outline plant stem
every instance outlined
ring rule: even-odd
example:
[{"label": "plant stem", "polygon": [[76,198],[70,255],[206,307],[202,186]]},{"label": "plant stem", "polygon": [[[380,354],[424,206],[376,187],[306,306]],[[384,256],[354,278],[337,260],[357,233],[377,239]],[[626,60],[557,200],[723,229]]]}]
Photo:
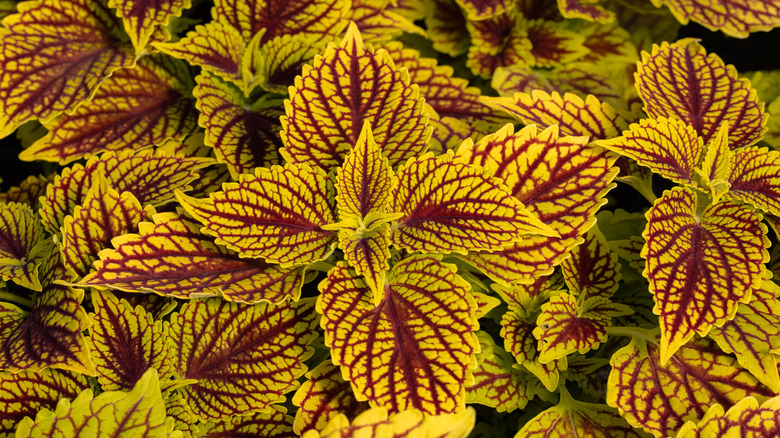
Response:
[{"label": "plant stem", "polygon": [[19,296],[6,291],[0,291],[0,300],[3,301],[9,302],[23,306],[29,308],[33,308],[33,300]]}]

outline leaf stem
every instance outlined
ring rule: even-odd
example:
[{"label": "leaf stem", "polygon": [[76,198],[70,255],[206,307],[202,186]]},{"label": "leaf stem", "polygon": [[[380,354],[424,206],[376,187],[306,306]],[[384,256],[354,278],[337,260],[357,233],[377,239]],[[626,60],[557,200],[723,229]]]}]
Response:
[{"label": "leaf stem", "polygon": [[18,296],[9,292],[4,291],[0,291],[0,300],[3,301],[9,302],[23,306],[29,308],[33,308],[33,301],[30,299]]},{"label": "leaf stem", "polygon": [[657,345],[657,341],[654,335],[653,331],[637,327],[621,326],[614,326],[612,327],[608,327],[607,330],[608,335],[615,336],[636,337],[652,343]]}]

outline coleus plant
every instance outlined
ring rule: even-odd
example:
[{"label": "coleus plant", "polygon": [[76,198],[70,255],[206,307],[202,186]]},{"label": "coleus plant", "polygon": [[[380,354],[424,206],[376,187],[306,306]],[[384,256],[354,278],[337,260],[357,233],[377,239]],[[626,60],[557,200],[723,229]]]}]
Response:
[{"label": "coleus plant", "polygon": [[[779,25],[780,13],[772,2],[679,2],[627,3],[434,0],[296,0],[288,2],[215,1],[213,5],[173,0],[36,0],[0,3],[4,15],[0,45],[0,136],[16,133],[23,147],[20,160],[56,162],[3,193],[0,209],[0,389],[0,436],[504,436],[772,436],[778,429],[780,378],[775,353],[780,350],[779,288],[772,280],[778,253],[768,232],[780,228],[780,153],[774,151],[780,131],[771,110],[780,103],[776,72],[754,72],[749,80],[691,38],[670,42],[688,19],[738,38]],[[622,203],[614,193],[635,191],[648,202]]]}]

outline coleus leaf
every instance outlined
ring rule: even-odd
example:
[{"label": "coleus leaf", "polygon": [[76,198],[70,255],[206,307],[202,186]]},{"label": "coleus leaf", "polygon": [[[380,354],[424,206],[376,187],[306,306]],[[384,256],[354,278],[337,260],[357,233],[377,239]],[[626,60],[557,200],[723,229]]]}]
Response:
[{"label": "coleus leaf", "polygon": [[766,250],[769,244],[760,216],[746,206],[733,202],[720,202],[706,208],[701,216],[697,215],[696,194],[690,189],[677,187],[665,193],[647,213],[648,224],[643,234],[646,243],[641,256],[648,261],[643,275],[648,279],[656,304],[655,312],[660,315],[662,339],[661,348],[661,361],[665,364],[678,348],[692,338],[695,332],[705,336],[713,325],[720,325],[732,318],[740,301],[747,302],[750,298],[752,289],[760,287],[765,268],[764,263],[770,259]]},{"label": "coleus leaf", "polygon": [[351,151],[346,157],[342,165],[338,170],[335,184],[337,192],[336,200],[341,218],[350,217],[364,218],[372,213],[384,213],[391,202],[396,184],[396,179],[387,159],[383,157],[381,151],[374,138],[370,123],[366,122],[361,130],[360,135]]},{"label": "coleus leaf", "polygon": [[311,63],[315,56],[323,52],[331,39],[315,34],[299,33],[294,35],[287,34],[278,36],[264,43],[254,51],[250,73],[244,72],[244,77],[252,77],[248,84],[248,88],[259,86],[269,92],[280,94],[287,94],[289,86],[294,85],[294,78],[301,73],[303,65]]},{"label": "coleus leaf", "polygon": [[54,409],[59,399],[73,399],[81,392],[90,387],[87,376],[76,372],[51,369],[37,371],[22,371],[18,373],[0,372],[0,437],[7,438],[13,437],[17,423],[25,417],[33,417],[40,409]]},{"label": "coleus leaf", "polygon": [[176,346],[174,354],[174,368],[183,379],[196,379],[197,382],[186,386],[181,390],[194,414],[201,420],[220,419],[240,414],[244,415],[258,411],[268,412],[272,405],[284,399],[283,394],[296,388],[298,379],[307,370],[303,363],[314,351],[309,345],[318,335],[314,330],[317,320],[313,301],[309,299],[275,305],[267,303],[248,305],[227,302],[219,299],[189,301],[182,307],[181,312],[172,316],[169,331],[172,342]]},{"label": "coleus leaf", "polygon": [[658,437],[668,436],[678,430],[688,418],[702,418],[709,406],[716,403],[729,408],[747,396],[764,400],[774,395],[773,391],[759,383],[749,372],[738,365],[735,358],[720,351],[714,343],[699,339],[685,345],[674,353],[673,358],[664,365],[660,355],[660,341],[657,336],[647,336],[646,340],[644,336],[632,338],[631,343],[614,354],[610,361],[612,368],[609,378],[606,400],[608,405],[618,408],[622,416],[634,427],[640,427]]},{"label": "coleus leaf", "polygon": [[211,159],[187,157],[169,154],[164,151],[144,151],[133,154],[129,151],[117,154],[110,152],[91,158],[84,166],[77,164],[62,171],[48,188],[40,210],[43,225],[51,234],[57,234],[64,223],[64,218],[72,213],[74,208],[83,203],[90,188],[92,179],[97,175],[103,175],[110,186],[120,192],[131,192],[141,204],[161,205],[174,199],[175,189],[188,190],[198,175],[197,170],[211,163]]},{"label": "coleus leaf", "polygon": [[759,405],[758,399],[752,397],[746,397],[724,412],[724,408],[718,404],[713,405],[697,423],[693,421],[687,421],[676,436],[678,438],[703,438],[709,436],[727,436],[731,435],[749,438],[758,438],[776,435],[780,432],[780,398],[776,397],[770,399]]},{"label": "coleus leaf", "polygon": [[146,47],[155,32],[168,25],[171,18],[179,17],[184,9],[188,9],[191,5],[190,0],[109,0],[108,6],[115,9],[117,16],[121,19],[137,53],[141,53]]},{"label": "coleus leaf", "polygon": [[566,356],[576,351],[583,355],[606,340],[608,328],[612,317],[633,313],[627,306],[616,304],[603,297],[596,297],[585,299],[580,302],[572,295],[565,293],[553,297],[541,307],[542,312],[537,319],[532,335],[539,340],[538,348],[539,352],[538,361],[544,364]]},{"label": "coleus leaf", "polygon": [[407,258],[396,264],[390,272],[381,290],[385,293],[377,306],[372,292],[355,272],[343,263],[332,269],[320,287],[317,309],[323,316],[321,324],[325,332],[325,342],[331,349],[333,363],[341,366],[343,376],[350,381],[358,400],[367,400],[374,406],[385,406],[391,413],[413,408],[432,415],[460,411],[464,408],[465,387],[472,379],[468,368],[473,368],[478,344],[473,331],[477,326],[474,300],[467,294],[469,284],[457,276],[455,266],[441,263],[439,257],[419,255]]},{"label": "coleus leaf", "polygon": [[615,17],[614,12],[608,10],[597,4],[597,1],[589,0],[557,0],[559,10],[562,16],[566,18],[578,18],[590,21],[596,21],[601,23],[605,23],[613,21]]},{"label": "coleus leaf", "polygon": [[197,424],[199,431],[197,435],[200,438],[210,438],[251,436],[269,438],[296,438],[298,435],[293,432],[292,421],[292,417],[286,415],[286,409],[280,406],[274,405],[268,413],[264,412],[254,414],[246,416],[235,416],[221,422],[215,422],[211,421]]},{"label": "coleus leaf", "polygon": [[93,324],[90,330],[90,342],[93,350],[92,354],[99,381],[103,390],[110,391],[117,390],[130,391],[149,368],[156,369],[160,379],[165,379],[172,373],[171,356],[171,347],[167,334],[167,327],[163,327],[163,321],[154,321],[152,316],[139,306],[133,308],[127,301],[121,301],[109,292],[100,292],[94,291],[91,295],[94,311],[91,317]]},{"label": "coleus leaf", "polygon": [[601,102],[593,96],[587,96],[584,100],[575,94],[567,93],[562,96],[557,92],[547,93],[541,90],[534,90],[530,95],[525,93],[516,93],[514,98],[504,97],[481,97],[481,101],[489,106],[506,112],[526,124],[536,123],[545,128],[557,124],[561,134],[575,136],[589,136],[593,139],[605,139],[617,136],[626,123],[624,119],[609,104]]},{"label": "coleus leaf", "polygon": [[473,372],[474,378],[474,384],[466,389],[466,402],[482,404],[494,408],[499,412],[511,412],[517,409],[522,409],[534,395],[529,386],[527,375],[516,365],[513,357],[503,349],[496,345],[490,335],[481,331],[477,333],[481,350],[477,357],[479,365]]},{"label": "coleus leaf", "polygon": [[708,336],[716,341],[722,350],[726,353],[734,353],[740,365],[749,371],[762,383],[775,391],[780,391],[780,377],[778,373],[777,361],[774,351],[780,351],[780,304],[775,297],[780,290],[774,283],[765,281],[761,287],[753,291],[752,298],[749,303],[740,303],[734,318],[721,326],[713,328]]},{"label": "coleus leaf", "polygon": [[455,57],[463,54],[468,51],[470,44],[469,34],[466,27],[466,18],[461,8],[456,2],[456,0],[424,0],[426,10],[425,23],[425,27],[429,38],[432,42],[435,50],[449,55]]},{"label": "coleus leaf", "polygon": [[126,234],[111,240],[115,250],[100,251],[101,260],[95,262],[96,270],[84,277],[78,284],[82,286],[105,287],[131,292],[152,292],[160,295],[181,298],[192,298],[210,296],[219,296],[229,301],[252,303],[263,301],[278,302],[290,297],[296,301],[300,296],[303,279],[303,266],[285,268],[257,259],[247,259],[214,244],[213,239],[199,232],[199,225],[193,220],[170,213],[162,213],[152,216],[153,223],[143,222],[139,224],[139,234]]},{"label": "coleus leaf", "polygon": [[425,31],[404,16],[394,11],[393,5],[395,2],[388,0],[353,0],[351,8],[352,12],[351,21],[356,24],[366,42],[375,43],[389,40],[401,36],[403,32],[425,36]]},{"label": "coleus leaf", "polygon": [[579,295],[587,297],[600,297],[608,299],[617,291],[619,282],[621,278],[620,269],[616,254],[611,251],[605,238],[597,227],[593,227],[585,236],[585,241],[571,251],[571,257],[564,260],[561,264],[563,275],[570,292],[574,295]]},{"label": "coleus leaf", "polygon": [[429,416],[418,410],[413,408],[388,415],[388,409],[381,407],[377,407],[368,410],[359,415],[350,422],[347,417],[341,414],[332,419],[321,432],[310,430],[304,434],[301,438],[347,438],[351,437],[372,438],[400,438],[410,436],[445,438],[466,438],[474,427],[476,416],[474,409],[469,408],[457,413]]},{"label": "coleus leaf", "polygon": [[[530,96],[537,90],[543,91],[550,95],[555,92],[564,95],[568,93],[574,94],[583,99],[588,99],[588,95],[592,95],[601,102],[607,103],[618,109],[623,109],[627,104],[623,96],[628,90],[634,90],[633,82],[629,84],[629,76],[612,66],[608,67],[600,63],[579,61],[564,65],[559,65],[552,69],[535,69],[523,64],[497,68],[491,80],[491,85],[503,97],[513,97],[518,91]],[[564,119],[559,122],[566,123],[570,122]]]},{"label": "coleus leaf", "polygon": [[181,431],[185,437],[193,436],[197,436],[200,428],[194,424],[198,421],[188,409],[186,402],[182,395],[178,392],[167,394],[164,401],[165,405],[166,415],[172,419],[174,429]]},{"label": "coleus leaf", "polygon": [[575,22],[574,30],[584,37],[583,44],[589,49],[589,53],[585,55],[580,61],[596,63],[629,63],[634,64],[638,59],[639,52],[631,40],[631,33],[626,30],[618,21],[607,23],[601,23],[590,21]]},{"label": "coleus leaf", "polygon": [[105,179],[99,175],[93,181],[93,186],[87,193],[83,204],[75,207],[72,215],[65,217],[62,229],[63,240],[61,249],[64,266],[78,277],[83,277],[91,270],[93,261],[97,259],[99,251],[108,248],[112,238],[135,231],[138,223],[153,213],[154,209],[144,209],[136,198],[129,192],[120,193],[109,186]]},{"label": "coleus leaf", "polygon": [[446,65],[439,65],[435,59],[422,57],[421,53],[413,49],[404,48],[402,43],[394,41],[381,46],[388,53],[398,68],[407,68],[411,82],[419,87],[420,93],[425,99],[426,104],[430,105],[436,112],[440,118],[449,117],[456,118],[469,123],[480,120],[492,123],[503,123],[509,121],[497,111],[492,109],[479,101],[481,93],[478,88],[469,86],[468,81],[453,76],[453,69]]},{"label": "coleus leaf", "polygon": [[19,158],[26,161],[42,160],[53,161],[63,164],[107,150],[140,149],[162,144],[171,139],[181,140],[195,130],[197,115],[190,93],[193,85],[186,67],[183,63],[160,54],[142,57],[134,68],[118,70],[105,80],[90,100],[67,114],[58,116],[44,126],[51,132],[20,153]]},{"label": "coleus leaf", "polygon": [[733,155],[729,165],[730,170],[726,179],[730,185],[729,191],[724,195],[724,199],[735,199],[744,201],[758,208],[774,215],[780,215],[780,178],[777,170],[780,165],[780,153],[765,148],[752,147],[744,148],[733,151]]},{"label": "coleus leaf", "polygon": [[196,199],[187,197],[178,191],[177,196],[186,211],[206,226],[202,231],[216,237],[216,243],[226,245],[243,257],[261,257],[270,262],[284,265],[305,264],[326,258],[333,250],[336,234],[331,231],[323,230],[322,226],[336,222],[335,213],[335,191],[332,183],[321,169],[287,164],[285,167],[257,168],[254,175],[242,174],[238,183],[224,184],[224,191],[212,193],[208,199]]},{"label": "coleus leaf", "polygon": [[356,218],[350,218],[340,221],[339,226],[346,227],[339,230],[339,248],[343,251],[345,260],[354,268],[357,274],[364,276],[366,283],[376,293],[375,298],[378,302],[381,298],[379,289],[384,283],[390,255],[389,247],[391,242],[391,227],[389,223],[385,222],[382,214],[370,214],[368,218],[362,221]]},{"label": "coleus leaf", "polygon": [[567,29],[559,22],[544,20],[523,20],[523,24],[527,29],[529,39],[532,45],[531,53],[534,58],[534,67],[551,67],[572,62],[586,55],[590,50],[584,45],[585,37],[576,32]]},{"label": "coleus leaf", "polygon": [[257,2],[244,0],[216,0],[212,12],[214,21],[227,24],[240,31],[244,40],[249,41],[261,30],[265,30],[261,43],[283,34],[294,34],[303,32],[317,34],[324,38],[330,38],[341,33],[348,21],[350,2],[342,0],[333,1],[319,0],[314,1],[302,0],[289,1],[271,0]]},{"label": "coleus leaf", "polygon": [[45,194],[47,187],[53,180],[55,176],[53,173],[48,176],[40,175],[30,175],[17,186],[12,186],[4,193],[0,193],[0,203],[6,203],[15,202],[29,205],[33,210],[37,211],[40,206],[40,202],[39,198]]},{"label": "coleus leaf", "polygon": [[704,1],[656,0],[651,1],[656,7],[667,6],[678,21],[682,24],[686,24],[691,20],[713,31],[719,30],[730,36],[741,38],[747,38],[750,33],[770,30],[780,25],[780,8],[777,4],[770,2],[749,2],[745,3],[729,0],[718,0],[714,2]]},{"label": "coleus leaf", "polygon": [[408,74],[396,69],[388,54],[381,50],[374,52],[364,46],[357,28],[352,24],[338,47],[330,45],[322,57],[316,58],[312,66],[305,66],[301,75],[290,90],[290,99],[285,104],[287,115],[281,118],[283,128],[281,136],[285,146],[280,152],[289,163],[303,163],[330,171],[339,165],[358,139],[364,123],[370,123],[376,142],[393,167],[424,152],[430,133],[423,111],[423,101],[416,86],[410,84]]},{"label": "coleus leaf", "polygon": [[510,124],[493,134],[485,137],[473,146],[466,142],[458,151],[458,155],[468,162],[481,166],[503,180],[513,195],[525,204],[527,210],[556,232],[561,237],[530,236],[508,249],[498,252],[470,253],[464,258],[496,281],[503,283],[531,282],[533,278],[548,274],[563,260],[571,249],[582,241],[582,236],[594,223],[593,215],[604,202],[604,196],[614,186],[612,182],[618,170],[611,167],[615,159],[606,151],[588,147],[586,137],[559,137],[556,126],[537,133],[537,126],[528,126],[516,133]]},{"label": "coleus leaf", "polygon": [[185,60],[190,64],[199,66],[205,71],[218,76],[223,79],[234,83],[243,89],[246,89],[246,83],[242,75],[242,64],[245,54],[246,43],[240,32],[229,24],[214,21],[198,26],[177,42],[173,43],[155,43],[153,47],[173,57]]},{"label": "coleus leaf", "polygon": [[20,422],[16,432],[16,437],[57,436],[122,436],[130,434],[141,436],[155,436],[175,438],[182,436],[181,432],[172,430],[173,423],[166,420],[165,410],[156,371],[150,368],[143,376],[130,392],[112,391],[105,392],[93,398],[92,390],[85,390],[72,402],[66,399],[61,400],[53,411],[47,409],[39,412],[34,421],[28,417]]},{"label": "coleus leaf", "polygon": [[457,0],[458,5],[466,12],[466,18],[473,21],[478,21],[488,19],[503,13],[514,5],[515,1],[513,0]]},{"label": "coleus leaf", "polygon": [[637,92],[644,102],[647,114],[653,118],[678,118],[693,127],[706,144],[714,137],[721,123],[727,122],[729,126],[728,138],[732,148],[748,146],[761,139],[768,117],[764,112],[764,107],[747,79],[739,78],[734,67],[726,64],[715,54],[707,54],[704,48],[693,39],[682,39],[672,44],[664,43],[659,47],[654,45],[651,55],[643,51],[642,59],[638,64],[635,76]]},{"label": "coleus leaf", "polygon": [[283,146],[278,132],[282,129],[278,117],[283,114],[282,109],[274,106],[257,109],[252,108],[249,101],[236,89],[229,84],[221,81],[215,76],[208,73],[202,73],[196,77],[197,85],[192,93],[197,99],[197,107],[200,112],[198,122],[207,131],[203,142],[213,147],[219,161],[227,164],[234,179],[243,173],[251,173],[255,167],[268,167],[282,163],[278,150]]},{"label": "coleus leaf", "polygon": [[38,268],[41,262],[36,256],[44,243],[43,227],[33,211],[28,205],[12,202],[10,203],[0,204],[0,276],[5,280],[11,280],[20,285],[32,290],[41,291],[41,284],[38,278]]},{"label": "coleus leaf", "polygon": [[80,304],[83,298],[83,291],[54,285],[45,289],[35,296],[33,308],[30,312],[24,311],[9,303],[0,303],[0,312],[2,316],[0,326],[0,369],[13,372],[18,372],[23,370],[38,371],[49,367],[74,371],[95,376],[95,370],[88,347],[82,332],[89,327],[90,321]]},{"label": "coleus leaf", "polygon": [[468,51],[467,65],[475,75],[489,79],[498,68],[520,64],[533,64],[532,43],[528,36],[528,31],[526,27],[518,24],[515,13],[508,12],[491,19],[478,22],[468,21],[468,25],[472,39],[472,45]]},{"label": "coleus leaf", "polygon": [[677,118],[668,119],[661,117],[657,119],[643,119],[637,124],[632,124],[629,131],[623,131],[623,136],[607,140],[599,140],[596,144],[633,159],[641,165],[662,176],[680,184],[695,186],[694,177],[696,168],[704,151],[704,144],[702,139],[691,125]]},{"label": "coleus leaf", "polygon": [[322,430],[330,420],[339,414],[343,414],[352,419],[369,408],[368,402],[357,401],[349,382],[343,379],[338,367],[329,360],[325,360],[312,370],[306,374],[308,380],[303,383],[292,398],[293,404],[300,407],[295,416],[294,429],[297,434],[302,434],[309,430]]},{"label": "coleus leaf", "polygon": [[697,172],[701,178],[703,186],[710,188],[710,193],[714,203],[718,202],[723,195],[730,189],[731,184],[727,181],[728,175],[732,168],[734,152],[729,148],[728,139],[728,123],[723,123],[720,127],[716,135],[707,146],[701,163],[700,168]]},{"label": "coleus leaf", "polygon": [[395,246],[411,250],[464,253],[468,251],[499,250],[519,241],[527,234],[553,236],[557,234],[525,208],[521,202],[510,194],[501,182],[486,175],[482,168],[455,160],[453,154],[449,153],[438,157],[427,154],[419,158],[410,160],[397,171],[399,186],[391,206],[391,211],[403,214],[394,224],[391,240]]},{"label": "coleus leaf", "polygon": [[525,316],[513,311],[504,314],[501,322],[502,328],[500,333],[504,340],[504,348],[514,356],[517,361],[537,377],[548,391],[555,391],[560,382],[560,371],[566,370],[567,366],[566,356],[542,364],[539,358],[540,354],[537,345],[537,339],[532,335],[537,324],[526,321]]},{"label": "coleus leaf", "polygon": [[8,135],[24,122],[34,118],[47,120],[64,111],[73,109],[91,97],[101,82],[113,72],[123,67],[131,67],[135,61],[132,45],[127,41],[121,23],[107,6],[96,0],[66,0],[55,4],[41,1],[20,2],[17,13],[3,20],[4,33],[0,53],[0,132],[0,138]]},{"label": "coleus leaf", "polygon": [[526,423],[514,437],[518,438],[559,437],[608,438],[612,437],[633,438],[648,437],[646,433],[632,428],[614,409],[602,404],[586,403],[572,399],[566,390],[562,388],[562,394],[559,404],[542,412]]}]

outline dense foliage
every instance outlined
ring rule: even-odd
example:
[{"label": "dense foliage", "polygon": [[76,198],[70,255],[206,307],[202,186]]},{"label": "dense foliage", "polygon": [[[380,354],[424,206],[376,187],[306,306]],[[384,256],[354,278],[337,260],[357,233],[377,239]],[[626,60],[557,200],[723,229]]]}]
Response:
[{"label": "dense foliage", "polygon": [[691,21],[734,38],[780,26],[780,5],[770,0],[610,0],[231,0],[34,0],[0,2],[0,136],[19,139],[13,153],[41,169],[2,193],[0,211],[0,436],[30,436],[500,437],[771,436],[780,432],[780,287],[771,280],[780,260],[776,239],[780,218],[780,71],[739,72],[694,38],[677,38],[680,25]]}]

